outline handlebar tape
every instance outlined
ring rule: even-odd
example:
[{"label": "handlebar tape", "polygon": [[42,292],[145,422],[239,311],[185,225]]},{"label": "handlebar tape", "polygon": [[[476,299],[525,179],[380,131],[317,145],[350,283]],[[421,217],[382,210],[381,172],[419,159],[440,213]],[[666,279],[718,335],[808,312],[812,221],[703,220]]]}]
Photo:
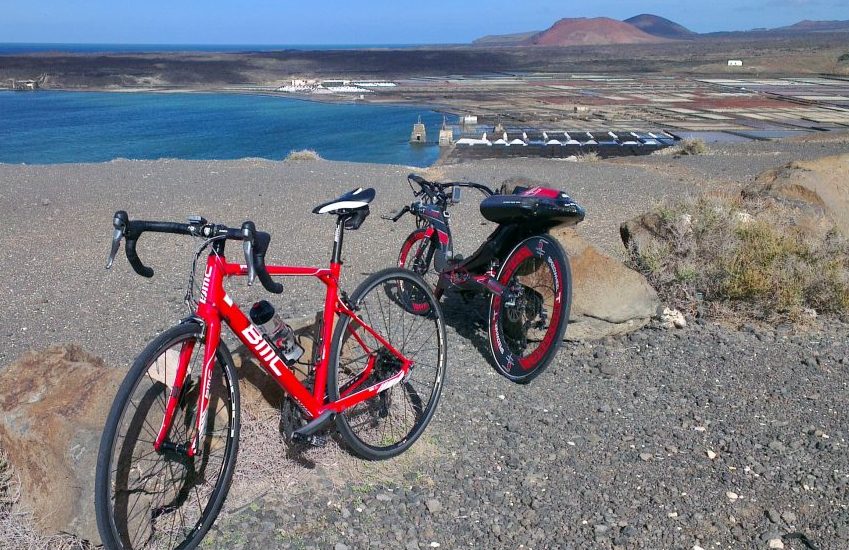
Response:
[{"label": "handlebar tape", "polygon": [[129,262],[135,271],[135,272],[144,277],[151,278],[154,273],[153,269],[144,265],[140,259],[136,251],[137,238],[128,238],[126,239],[125,252]]},{"label": "handlebar tape", "polygon": [[285,287],[272,279],[267,270],[265,263],[265,255],[269,246],[271,237],[267,232],[256,232],[254,242],[254,257],[257,276],[264,288],[268,291],[275,294],[281,294]]},{"label": "handlebar tape", "polygon": [[165,233],[183,234],[187,235],[191,234],[188,224],[172,222],[140,221],[129,221],[125,212],[121,211],[116,212],[116,219],[121,218],[125,225],[124,229],[126,241],[125,252],[129,262],[137,274],[150,279],[154,274],[154,270],[144,265],[140,259],[137,252],[137,241],[143,232],[147,231]]}]

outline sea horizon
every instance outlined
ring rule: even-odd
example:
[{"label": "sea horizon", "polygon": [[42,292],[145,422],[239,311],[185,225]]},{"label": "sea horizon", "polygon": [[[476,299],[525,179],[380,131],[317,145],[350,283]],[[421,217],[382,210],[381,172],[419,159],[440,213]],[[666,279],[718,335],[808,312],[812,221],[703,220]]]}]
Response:
[{"label": "sea horizon", "polygon": [[309,51],[334,50],[384,49],[408,49],[431,46],[447,46],[452,44],[383,44],[379,43],[367,44],[175,44],[109,43],[44,43],[10,42],[0,44],[0,55],[7,55],[57,52],[62,53],[170,53],[189,52],[230,53],[289,50]]}]

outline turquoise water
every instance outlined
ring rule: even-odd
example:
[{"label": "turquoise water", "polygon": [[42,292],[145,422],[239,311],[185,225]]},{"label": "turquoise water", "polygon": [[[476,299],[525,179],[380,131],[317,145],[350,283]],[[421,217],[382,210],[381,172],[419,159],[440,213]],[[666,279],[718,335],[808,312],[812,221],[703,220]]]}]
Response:
[{"label": "turquoise water", "polygon": [[399,164],[423,167],[433,163],[439,155],[437,146],[410,146],[408,141],[412,126],[420,115],[435,137],[442,119],[439,113],[415,107],[316,103],[277,97],[225,94],[56,92],[6,92],[0,92],[0,162],[38,164],[108,161],[117,158],[140,159],[176,158],[185,159],[232,159],[256,157],[280,160],[293,150],[314,149],[324,158],[332,160]]}]

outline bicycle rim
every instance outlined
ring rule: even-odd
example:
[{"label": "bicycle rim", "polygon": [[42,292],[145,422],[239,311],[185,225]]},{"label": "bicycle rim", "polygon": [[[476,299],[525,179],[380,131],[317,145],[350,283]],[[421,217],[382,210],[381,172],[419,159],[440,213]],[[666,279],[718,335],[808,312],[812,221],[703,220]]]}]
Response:
[{"label": "bicycle rim", "polygon": [[147,348],[137,360],[120,390],[105,429],[98,466],[97,506],[102,538],[107,546],[137,549],[192,548],[197,545],[218,514],[229,487],[238,446],[238,397],[232,365],[224,363],[220,354],[212,370],[210,385],[210,403],[204,436],[200,438],[199,454],[193,457],[178,451],[155,451],[153,444],[162,422],[168,395],[173,384],[180,353],[191,345],[190,370],[185,381],[178,409],[168,435],[168,440],[177,444],[188,444],[195,434],[195,417],[203,350],[198,328],[180,326],[166,333]]},{"label": "bicycle rim", "polygon": [[492,295],[490,307],[490,341],[494,359],[499,370],[506,376],[515,381],[528,381],[539,374],[550,362],[558,350],[567,325],[571,295],[571,275],[567,259],[559,245],[549,237],[541,236],[526,239],[511,252],[499,273],[499,282],[507,288],[505,297]]},{"label": "bicycle rim", "polygon": [[[398,384],[347,410],[337,416],[337,427],[348,445],[358,456],[372,460],[390,458],[408,449],[422,433],[434,413],[444,380],[446,360],[445,335],[441,309],[431,291],[420,277],[405,271],[393,269],[372,275],[352,294],[352,301],[358,306],[357,314],[392,346],[414,363],[409,375]],[[400,365],[373,336],[346,317],[340,321],[335,334],[331,368],[328,378],[328,392],[332,399],[385,380],[400,371]],[[410,303],[426,303],[428,307],[423,313]],[[367,372],[370,356],[375,358],[373,370]],[[364,342],[370,351],[364,350],[360,343]]]}]

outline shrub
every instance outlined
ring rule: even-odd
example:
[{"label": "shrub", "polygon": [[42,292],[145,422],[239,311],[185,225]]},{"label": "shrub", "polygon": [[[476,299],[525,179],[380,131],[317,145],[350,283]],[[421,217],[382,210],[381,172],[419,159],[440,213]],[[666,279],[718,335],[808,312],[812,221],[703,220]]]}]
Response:
[{"label": "shrub", "polygon": [[313,161],[322,160],[321,156],[314,150],[305,149],[301,150],[292,151],[286,156],[285,161]]},{"label": "shrub", "polygon": [[707,144],[701,139],[696,138],[694,139],[684,139],[676,151],[676,154],[680,156],[705,154],[707,151]]},{"label": "shrub", "polygon": [[743,317],[765,320],[799,320],[807,307],[822,313],[849,314],[849,241],[824,219],[804,218],[812,214],[773,202],[763,202],[728,196],[710,196],[663,206],[658,210],[654,230],[656,236],[638,243],[632,239],[629,254],[629,265],[645,274],[664,300],[676,307],[695,313],[714,315],[732,312]]},{"label": "shrub", "polygon": [[849,62],[849,53],[844,53],[846,54],[842,54],[838,59],[838,62]]}]

